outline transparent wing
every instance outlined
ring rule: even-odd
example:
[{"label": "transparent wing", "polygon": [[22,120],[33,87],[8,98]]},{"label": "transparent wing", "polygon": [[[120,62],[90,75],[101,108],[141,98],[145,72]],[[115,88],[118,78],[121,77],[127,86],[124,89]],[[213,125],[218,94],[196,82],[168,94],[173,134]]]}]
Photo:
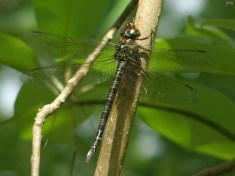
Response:
[{"label": "transparent wing", "polygon": [[[89,40],[81,40],[79,39],[56,35],[54,34],[36,31],[26,34],[24,38],[24,39],[40,57],[51,59],[67,57],[65,58],[67,59],[86,58],[96,47],[99,43],[99,41]],[[110,42],[106,46],[102,54],[102,56],[110,57],[114,53],[115,49],[115,44],[114,44]]]},{"label": "transparent wing", "polygon": [[[77,59],[77,64],[62,66],[52,66],[35,69],[27,73],[23,76],[23,80],[27,79],[33,82],[38,82],[44,85],[51,85],[55,87],[62,87],[70,77],[72,77],[80,67],[84,60],[93,50],[97,46],[99,42],[90,40],[85,41],[68,37],[55,35],[54,34],[39,32],[33,32],[26,37],[32,47],[41,55],[51,58],[65,57],[69,59]],[[166,77],[156,72],[159,62],[163,61],[179,63],[184,70],[195,71],[213,62],[214,58],[208,52],[201,50],[174,50],[159,48],[152,51],[152,58],[148,68],[155,72],[148,72],[142,91],[143,96],[149,99],[167,102],[181,102],[195,99],[196,95],[195,91],[189,86],[183,83]],[[88,84],[98,84],[113,76],[116,68],[113,56],[115,51],[114,44],[109,43],[96,62],[92,66],[87,77],[83,80]]]},{"label": "transparent wing", "polygon": [[144,83],[141,89],[141,96],[148,99],[152,101],[156,101],[166,103],[174,104],[190,102],[197,100],[198,96],[195,90],[190,86],[184,83],[179,81],[157,73],[148,72],[145,78]]},{"label": "transparent wing", "polygon": [[[138,55],[134,55],[133,58],[128,61],[128,64],[127,69],[130,69],[129,73],[137,74],[137,75],[141,73],[145,75],[145,80],[143,85],[141,89],[141,96],[150,100],[155,101],[166,103],[182,103],[194,101],[198,98],[198,96],[195,90],[190,86],[182,82],[163,75],[158,72],[158,65],[151,65],[152,63],[148,66],[152,66],[153,69],[146,72],[143,71],[138,61]],[[181,55],[184,57],[188,57],[192,54],[192,50],[184,50],[184,52],[178,50],[174,50],[175,54]],[[198,66],[204,62],[206,61],[207,63],[206,55],[204,58],[204,53],[205,52],[201,51],[198,53],[195,51],[198,54],[202,54],[201,57],[205,59]],[[163,49],[164,52],[170,51],[169,55],[170,54],[173,54],[173,50],[171,50]],[[130,80],[129,84],[133,84],[133,83],[130,78]],[[168,59],[172,58],[174,57],[168,57]],[[134,66],[136,69],[132,69]],[[163,53],[166,54],[168,53]]]},{"label": "transparent wing", "polygon": [[[51,66],[37,68],[28,72],[24,74],[21,78],[24,82],[26,80],[36,85],[45,86],[52,86],[61,89],[67,83],[68,79],[72,77],[85,61],[86,57],[96,48],[99,43],[98,41],[90,40],[83,40],[62,36],[57,35],[49,33],[35,31],[27,34],[24,39],[40,57],[43,57],[43,62],[47,65],[54,64],[54,59],[60,59],[60,61],[64,61],[63,65]],[[115,70],[115,64],[113,56],[115,51],[115,45],[112,43],[108,43],[105,48],[97,59],[95,63],[92,65],[88,74],[82,83],[93,84],[98,84],[108,79],[112,75]],[[53,62],[49,63],[51,59]]]},{"label": "transparent wing", "polygon": [[[81,64],[75,64],[56,66],[40,67],[27,72],[21,76],[21,80],[31,82],[31,84],[42,86],[52,86],[57,88],[55,89],[62,89],[65,85],[68,80],[76,73],[78,69],[80,69],[81,65],[85,65],[88,63],[85,63]],[[110,59],[104,58],[100,58],[100,60],[96,62],[93,63],[90,68],[88,73],[82,82],[84,83],[82,84],[99,84],[105,81],[115,74],[116,65],[113,58],[108,58]]]},{"label": "transparent wing", "polygon": [[209,52],[204,50],[192,50],[194,49],[179,50],[160,48],[155,48],[152,52],[152,53],[149,65],[149,70],[151,70],[156,71],[158,66],[166,64],[168,65],[168,67],[175,63],[179,65],[179,68],[183,70],[183,71],[192,72],[202,71],[208,69],[214,61],[215,60],[213,55]]},{"label": "transparent wing", "polygon": [[153,50],[149,65],[148,71],[142,88],[141,93],[143,97],[151,100],[156,101],[167,103],[183,103],[191,101],[194,101],[198,99],[198,95],[194,89],[190,86],[182,82],[168,77],[160,74],[158,69],[159,65],[164,64],[168,64],[169,67],[174,63],[178,64],[183,71],[192,72],[202,71],[209,67],[214,62],[214,58],[212,54],[206,51],[202,50],[176,50],[160,48],[156,48],[158,49]]},{"label": "transparent wing", "polygon": [[[147,99],[151,101],[155,101],[164,103],[177,104],[188,102],[192,102],[196,100],[197,100],[198,96],[195,90],[190,86],[189,85],[177,80],[163,75],[158,72],[152,72],[150,71],[144,72],[141,67],[139,67],[137,62],[133,60],[129,62],[128,61],[127,69],[129,69],[128,73],[132,73],[128,76],[131,77],[133,76],[133,74],[137,75],[141,75],[141,74],[145,76],[145,79],[142,85],[141,90],[141,97]],[[127,86],[127,90],[132,91],[132,89],[128,89],[128,86],[132,87],[131,86],[130,84],[135,84],[133,79],[129,79],[128,85]],[[132,68],[135,67],[135,69]]]}]

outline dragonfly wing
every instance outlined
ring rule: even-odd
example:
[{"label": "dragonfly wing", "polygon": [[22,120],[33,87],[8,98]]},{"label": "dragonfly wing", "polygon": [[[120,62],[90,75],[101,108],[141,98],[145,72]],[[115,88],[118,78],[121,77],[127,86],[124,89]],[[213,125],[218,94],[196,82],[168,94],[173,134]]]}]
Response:
[{"label": "dragonfly wing", "polygon": [[[62,63],[62,65],[56,66],[50,66],[38,68],[32,70],[26,73],[22,76],[22,80],[27,80],[32,83],[36,85],[44,86],[61,87],[58,89],[62,89],[66,83],[77,71],[86,61],[86,57],[96,48],[99,43],[98,41],[88,40],[81,40],[64,36],[61,36],[49,33],[41,32],[32,32],[27,34],[24,39],[28,42],[31,47],[35,50],[37,54],[43,58],[46,65],[53,65],[56,59]],[[113,73],[115,69],[115,63],[113,57],[115,48],[113,43],[108,43],[104,50],[92,65],[86,77],[82,82],[85,84],[98,84],[108,79]]]},{"label": "dragonfly wing", "polygon": [[[85,58],[95,49],[100,42],[99,41],[89,40],[82,40],[74,38],[47,33],[43,32],[35,31],[36,32],[27,33],[29,34],[25,35],[24,39],[32,48],[38,55],[40,57],[54,60],[56,58],[63,58],[67,61],[68,60],[74,59]],[[115,48],[113,43],[108,43],[102,55],[107,57],[113,55]]]},{"label": "dragonfly wing", "polygon": [[152,101],[156,101],[164,103],[177,104],[183,103],[190,102],[197,100],[198,96],[196,92],[193,88],[186,84],[177,80],[167,77],[158,73],[156,73],[148,72],[145,78],[145,80],[143,85],[141,89],[141,96],[148,99]]},{"label": "dragonfly wing", "polygon": [[[52,86],[57,89],[61,90],[65,85],[70,78],[81,68],[81,65],[85,65],[89,63],[84,63],[82,64],[75,64],[65,65],[53,66],[43,67],[37,68],[25,73],[21,78],[24,81],[28,81],[33,84],[38,86]],[[92,64],[86,76],[82,81],[82,85],[88,84],[90,85],[99,84],[105,81],[114,75],[116,65],[113,58],[99,58],[99,60],[98,60]]]},{"label": "dragonfly wing", "polygon": [[178,64],[177,65],[178,70],[180,70],[188,72],[206,71],[207,68],[211,66],[211,65],[214,61],[214,56],[210,53],[208,51],[202,50],[192,50],[194,49],[178,50],[161,48],[157,48],[153,50],[152,55],[150,60],[149,69],[152,70],[156,71],[156,68],[160,66],[161,65],[167,65],[168,69],[172,64],[174,69],[175,68],[174,64]]}]

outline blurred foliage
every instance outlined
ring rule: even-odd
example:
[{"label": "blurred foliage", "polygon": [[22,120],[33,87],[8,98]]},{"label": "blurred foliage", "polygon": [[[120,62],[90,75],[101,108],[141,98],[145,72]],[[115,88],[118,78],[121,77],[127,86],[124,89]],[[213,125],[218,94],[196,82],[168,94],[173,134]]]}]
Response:
[{"label": "blurred foliage", "polygon": [[[231,159],[235,157],[235,131],[234,126],[235,122],[234,85],[235,87],[234,35],[235,24],[234,17],[234,11],[235,5],[226,6],[226,1],[217,1],[207,0],[198,17],[188,16],[187,21],[178,28],[185,30],[178,31],[180,35],[170,39],[157,39],[155,47],[159,48],[178,49],[184,50],[188,49],[207,50],[210,54],[212,59],[205,60],[194,65],[188,65],[182,62],[177,62],[177,58],[172,62],[166,59],[159,59],[158,66],[158,71],[166,73],[178,80],[185,82],[194,87],[198,94],[198,99],[194,102],[167,104],[152,100],[143,99],[138,109],[137,120],[134,125],[122,175],[134,176],[151,175],[172,176],[186,176],[191,175],[205,168],[214,166],[226,159]],[[54,0],[49,1],[41,0],[12,0],[8,1],[0,1],[0,63],[19,71],[23,72],[42,65],[33,50],[21,38],[27,31],[36,30],[67,36],[77,37],[83,39],[100,39],[117,18],[128,3],[126,0],[108,0],[95,2],[82,0],[78,1]],[[91,105],[77,105],[72,102],[68,102],[59,111],[48,118],[43,131],[41,171],[41,175],[69,175],[70,169],[74,164],[73,175],[92,175],[97,157],[89,164],[85,163],[86,153],[93,139],[102,107],[100,103]],[[0,164],[0,176],[29,175],[30,171],[31,139],[31,129],[36,112],[43,104],[51,101],[55,96],[54,92],[44,87],[38,87],[25,83],[18,94],[15,104],[15,113],[13,117],[7,120],[1,117],[0,132],[1,151]],[[82,100],[104,99],[111,81],[109,81],[90,88],[80,96]],[[162,17],[169,15],[171,7],[164,7]],[[96,122],[92,130],[89,119]],[[73,154],[76,159],[72,165]],[[168,57],[163,55],[155,55],[159,57]],[[226,175],[235,175],[233,172]],[[154,64],[154,60],[149,67]]]}]

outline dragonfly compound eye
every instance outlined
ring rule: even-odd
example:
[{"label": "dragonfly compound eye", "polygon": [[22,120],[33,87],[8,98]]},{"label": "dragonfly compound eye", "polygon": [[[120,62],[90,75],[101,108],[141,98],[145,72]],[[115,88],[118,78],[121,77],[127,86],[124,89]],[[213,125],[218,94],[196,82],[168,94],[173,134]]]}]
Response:
[{"label": "dragonfly compound eye", "polygon": [[130,29],[123,31],[121,34],[121,36],[127,38],[131,39],[135,39],[139,37],[141,35],[139,30],[137,29]]}]

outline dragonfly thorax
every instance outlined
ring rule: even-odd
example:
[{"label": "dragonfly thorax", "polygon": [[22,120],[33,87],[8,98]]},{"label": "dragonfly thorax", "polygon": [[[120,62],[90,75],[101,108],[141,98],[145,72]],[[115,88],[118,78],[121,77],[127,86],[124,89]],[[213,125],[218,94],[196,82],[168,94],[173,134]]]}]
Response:
[{"label": "dragonfly thorax", "polygon": [[126,61],[130,54],[130,48],[126,45],[128,44],[124,43],[119,42],[116,46],[116,51],[114,56],[115,60],[119,62],[122,61]]}]

